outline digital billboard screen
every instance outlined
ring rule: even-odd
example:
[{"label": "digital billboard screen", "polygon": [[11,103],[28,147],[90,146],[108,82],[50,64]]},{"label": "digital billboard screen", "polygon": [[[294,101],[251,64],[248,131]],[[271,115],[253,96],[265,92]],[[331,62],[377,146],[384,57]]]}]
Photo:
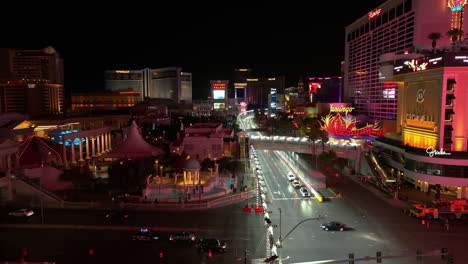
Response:
[{"label": "digital billboard screen", "polygon": [[213,99],[225,99],[225,90],[213,90]]},{"label": "digital billboard screen", "polygon": [[214,103],[213,108],[216,109],[225,109],[225,103]]}]

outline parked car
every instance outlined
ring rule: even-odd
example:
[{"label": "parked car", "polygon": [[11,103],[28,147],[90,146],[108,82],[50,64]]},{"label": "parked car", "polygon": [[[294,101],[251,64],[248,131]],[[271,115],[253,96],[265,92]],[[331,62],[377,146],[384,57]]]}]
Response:
[{"label": "parked car", "polygon": [[170,234],[169,239],[171,241],[175,241],[173,242],[180,241],[185,241],[189,242],[197,240],[196,239],[196,237],[194,233],[184,232],[178,232],[180,233]]},{"label": "parked car", "polygon": [[297,179],[292,182],[293,187],[297,189],[303,186],[302,185]]},{"label": "parked car", "polygon": [[332,222],[325,223],[321,225],[321,228],[326,231],[343,231],[347,229],[347,226],[339,222],[335,221],[330,221]]},{"label": "parked car", "polygon": [[143,229],[141,229],[132,236],[132,240],[141,240],[145,241],[158,240],[160,236],[159,235],[157,232],[151,231],[145,228]]},{"label": "parked car", "polygon": [[20,209],[9,213],[9,216],[20,217],[29,217],[33,215],[34,215],[34,211],[31,209]]},{"label": "parked car", "polygon": [[311,196],[310,193],[306,187],[301,187],[300,190],[299,190],[303,198],[304,197],[309,197]]},{"label": "parked car", "polygon": [[125,211],[110,211],[105,214],[107,220],[127,220],[129,217],[129,213]]},{"label": "parked car", "polygon": [[196,246],[197,246],[199,252],[202,252],[210,250],[213,251],[222,252],[226,252],[227,248],[226,249],[227,245],[225,241],[221,241],[217,239],[209,238],[211,239],[201,239],[198,241]]}]

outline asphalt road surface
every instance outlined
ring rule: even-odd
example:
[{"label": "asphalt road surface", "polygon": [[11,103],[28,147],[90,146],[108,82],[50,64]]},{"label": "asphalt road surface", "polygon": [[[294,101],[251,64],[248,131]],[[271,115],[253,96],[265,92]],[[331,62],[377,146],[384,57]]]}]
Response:
[{"label": "asphalt road surface", "polygon": [[[35,210],[36,214],[27,223],[21,223],[17,220],[7,217],[3,217],[0,232],[0,261],[19,261],[23,255],[23,249],[27,248],[28,254],[25,260],[34,261],[55,261],[59,263],[187,263],[238,263],[244,260],[244,250],[248,250],[247,259],[265,257],[263,216],[259,213],[246,213],[242,212],[243,203],[213,210],[170,212],[133,212],[128,221],[106,222],[103,211],[56,210],[45,210],[45,225],[41,226],[40,210]],[[170,232],[181,231],[194,231],[198,236],[207,238],[212,237],[227,241],[229,251],[225,253],[213,253],[213,257],[209,258],[207,253],[198,253],[194,246],[181,243],[170,243],[168,239]],[[129,237],[141,228],[149,228],[162,233],[162,240],[153,242],[133,241]],[[7,214],[8,208],[0,211],[2,217]],[[91,247],[94,251],[94,255],[90,257],[88,252]],[[159,253],[162,249],[164,257],[159,259]]]},{"label": "asphalt road surface", "polygon": [[[290,169],[278,155],[275,151],[256,150],[263,171],[268,191],[267,197],[273,202],[269,207],[271,219],[278,227],[274,229],[275,241],[278,237],[280,216],[278,208],[282,208],[281,221],[281,232],[283,237],[298,223],[302,220],[322,216],[325,220],[314,220],[305,222],[299,226],[283,241],[283,248],[279,249],[280,256],[283,260],[282,263],[293,263],[347,258],[349,253],[354,253],[355,257],[376,256],[376,251],[381,251],[383,256],[412,255],[419,249],[423,252],[447,248],[454,253],[455,263],[468,263],[468,253],[464,248],[468,241],[468,222],[454,222],[448,233],[440,222],[433,222],[428,230],[419,220],[405,215],[398,209],[394,208],[347,177],[333,178],[334,186],[327,193],[329,201],[322,203],[313,198],[302,198],[297,190],[293,188],[286,177]],[[398,259],[387,259],[382,263],[446,263],[438,257],[426,257],[419,262],[413,257]],[[319,224],[332,220],[341,222],[349,226],[351,230],[340,232],[322,231]],[[345,199],[337,198],[335,192],[339,192],[345,195]],[[304,170],[301,175],[309,175]]]}]

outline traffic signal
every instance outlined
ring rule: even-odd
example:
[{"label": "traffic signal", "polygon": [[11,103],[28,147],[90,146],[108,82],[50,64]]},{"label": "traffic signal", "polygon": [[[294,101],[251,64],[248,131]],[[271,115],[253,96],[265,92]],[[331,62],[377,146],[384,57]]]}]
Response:
[{"label": "traffic signal", "polygon": [[162,250],[160,250],[159,254],[159,258],[162,258],[160,259],[164,258],[164,254]]},{"label": "traffic signal", "polygon": [[416,251],[416,260],[422,260],[422,256],[420,256],[421,252],[418,248]]},{"label": "traffic signal", "polygon": [[441,251],[441,258],[442,260],[447,259],[448,249],[446,248],[442,248]]},{"label": "traffic signal", "polygon": [[354,253],[349,253],[349,264],[354,264],[355,263],[354,260]]},{"label": "traffic signal", "polygon": [[447,257],[447,263],[449,264],[453,264],[454,263],[454,259],[452,255],[450,254],[448,254]]},{"label": "traffic signal", "polygon": [[382,263],[382,252],[378,251],[376,254],[376,262],[378,263]]},{"label": "traffic signal", "polygon": [[212,258],[213,257],[212,252],[211,250],[208,250],[208,258]]}]

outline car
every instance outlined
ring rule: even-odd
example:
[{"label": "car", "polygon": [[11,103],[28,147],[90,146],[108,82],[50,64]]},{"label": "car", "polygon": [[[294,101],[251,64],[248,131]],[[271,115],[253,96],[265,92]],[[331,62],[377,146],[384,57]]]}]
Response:
[{"label": "car", "polygon": [[266,187],[266,185],[264,181],[263,180],[259,180],[258,183],[261,187]]},{"label": "car", "polygon": [[296,180],[296,178],[293,173],[289,172],[287,176],[288,180],[291,181]]},{"label": "car", "polygon": [[145,241],[158,240],[160,236],[159,235],[157,232],[151,231],[148,229],[145,228],[141,229],[132,236],[132,240],[140,240]]},{"label": "car", "polygon": [[260,162],[257,160],[255,160],[255,164],[258,165],[260,165]]},{"label": "car", "polygon": [[213,251],[222,252],[226,252],[227,250],[227,245],[225,241],[221,241],[217,239],[211,238],[207,239],[200,239],[197,243],[196,247],[197,247],[199,252],[209,251],[209,250]]},{"label": "car", "polygon": [[300,191],[301,195],[304,197],[310,197],[310,193],[307,188],[303,187],[301,187],[299,191]]},{"label": "car", "polygon": [[179,241],[184,241],[191,242],[196,240],[196,237],[194,233],[186,232],[181,232],[177,233],[171,234],[170,233],[169,240],[174,242]]},{"label": "car", "polygon": [[127,220],[129,217],[129,213],[125,211],[108,211],[105,216],[107,220]]},{"label": "car", "polygon": [[33,215],[34,215],[34,211],[31,209],[20,209],[9,213],[9,216],[20,217],[29,217]]},{"label": "car", "polygon": [[347,226],[339,222],[335,221],[330,221],[332,222],[325,223],[321,225],[321,228],[326,231],[343,231],[347,229]]},{"label": "car", "polygon": [[297,189],[303,186],[302,185],[297,179],[293,181],[292,182],[293,187]]}]

